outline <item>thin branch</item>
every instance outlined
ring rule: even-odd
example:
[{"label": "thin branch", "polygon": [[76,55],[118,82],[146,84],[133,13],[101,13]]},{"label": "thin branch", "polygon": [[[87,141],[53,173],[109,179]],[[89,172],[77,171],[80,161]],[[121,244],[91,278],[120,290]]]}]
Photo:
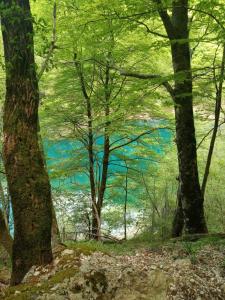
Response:
[{"label": "thin branch", "polygon": [[[197,150],[198,150],[207,137],[211,134],[214,129],[214,127],[212,128],[206,133],[197,146]],[[223,120],[218,126],[218,128],[224,124],[225,124],[225,120]]]},{"label": "thin branch", "polygon": [[164,5],[163,4],[161,0],[154,0],[155,4],[156,2],[158,12],[161,18],[166,30],[168,36],[171,41],[172,38],[173,40],[175,36],[174,27],[172,23],[171,19],[168,13],[166,8],[162,6]]},{"label": "thin branch", "polygon": [[154,131],[164,129],[172,130],[171,128],[167,127],[164,127],[160,128],[154,128],[145,132],[144,132],[132,139],[128,139],[130,140],[120,145],[114,147],[110,149],[110,153],[111,152],[117,149],[121,148],[130,144],[137,141],[142,137],[146,135],[152,134]]},{"label": "thin branch", "polygon": [[163,80],[163,77],[161,75],[153,74],[149,74],[139,73],[127,71],[120,69],[119,69],[115,67],[111,67],[117,69],[122,76],[130,77],[147,80],[148,79],[161,79],[162,81],[161,85],[163,85],[174,101],[174,90],[170,83],[166,80]]}]

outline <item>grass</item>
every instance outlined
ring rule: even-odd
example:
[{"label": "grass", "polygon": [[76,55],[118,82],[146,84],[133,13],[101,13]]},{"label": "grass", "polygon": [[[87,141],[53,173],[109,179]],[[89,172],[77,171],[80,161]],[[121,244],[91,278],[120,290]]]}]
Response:
[{"label": "grass", "polygon": [[119,243],[94,241],[95,240],[88,241],[68,242],[67,244],[68,248],[70,248],[80,252],[89,254],[97,251],[100,252],[107,254],[122,255],[127,254],[131,254],[135,253],[135,251],[143,249],[157,249],[164,245],[168,243],[168,241],[158,240],[157,239],[152,237],[148,234],[143,234],[135,238],[125,241],[123,241]]}]

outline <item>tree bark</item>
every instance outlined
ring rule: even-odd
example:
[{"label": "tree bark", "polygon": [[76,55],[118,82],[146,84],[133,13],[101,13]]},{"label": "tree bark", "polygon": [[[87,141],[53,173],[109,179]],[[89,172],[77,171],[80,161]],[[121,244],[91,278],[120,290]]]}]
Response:
[{"label": "tree bark", "polygon": [[170,40],[175,84],[173,93],[173,97],[175,108],[176,132],[176,142],[177,146],[180,181],[180,194],[184,219],[184,224],[185,232],[189,234],[198,233],[207,233],[207,228],[204,215],[204,209],[203,205],[204,199],[200,187],[197,162],[197,156],[195,130],[193,110],[192,77],[191,58],[190,54],[189,35],[188,26],[189,22],[188,17],[188,0],[181,0],[173,1],[172,6],[172,17],[170,17],[165,8],[164,9],[160,0],[154,1],[159,4],[158,9],[161,18]]},{"label": "tree bark", "polygon": [[36,74],[34,56],[33,33],[32,17],[28,0],[18,0],[16,1],[4,0],[5,8],[2,13],[2,30],[5,56],[6,76],[6,97],[4,107],[3,127],[4,139],[4,144],[3,151],[6,174],[9,190],[12,200],[12,204],[14,220],[14,238],[12,256],[12,271],[11,284],[15,285],[20,283],[30,268],[34,265],[41,265],[50,263],[52,261],[51,240],[52,210],[50,185],[48,175],[44,167],[44,163],[38,141],[38,117],[39,95],[38,84]]}]

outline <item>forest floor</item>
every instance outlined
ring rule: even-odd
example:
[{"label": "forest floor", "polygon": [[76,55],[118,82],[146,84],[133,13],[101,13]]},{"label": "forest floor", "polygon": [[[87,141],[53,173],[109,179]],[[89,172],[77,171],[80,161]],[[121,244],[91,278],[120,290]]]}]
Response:
[{"label": "forest floor", "polygon": [[55,258],[54,263],[45,267],[32,268],[21,285],[14,287],[8,287],[9,271],[5,268],[0,268],[0,299],[27,300],[62,300],[66,299],[75,300],[87,299],[106,300],[137,300],[141,299],[152,300],[177,299],[175,300],[190,299],[203,300],[225,299],[225,239],[212,238],[201,239],[195,242],[179,241],[168,241],[157,243],[153,243],[138,241],[130,241],[119,244],[105,244],[93,242],[72,243],[66,248],[61,246],[55,249]]}]

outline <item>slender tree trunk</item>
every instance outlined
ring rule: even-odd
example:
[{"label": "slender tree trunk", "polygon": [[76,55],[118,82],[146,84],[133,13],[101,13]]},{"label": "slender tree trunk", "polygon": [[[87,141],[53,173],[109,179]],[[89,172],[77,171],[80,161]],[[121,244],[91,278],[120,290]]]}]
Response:
[{"label": "slender tree trunk", "polygon": [[[105,114],[105,118],[104,139],[104,146],[103,153],[102,166],[101,179],[100,186],[98,192],[98,197],[97,206],[100,223],[99,225],[101,226],[101,215],[104,198],[107,182],[108,174],[108,170],[110,154],[110,144],[109,127],[111,123],[109,120],[110,112],[110,102],[109,104],[111,94],[110,87],[110,67],[108,62],[106,67],[105,74],[105,80],[104,84],[105,92],[104,106]],[[111,55],[110,51],[108,54],[108,58],[110,59]],[[98,232],[100,233],[101,228],[99,226]],[[99,237],[96,238],[99,239]]]},{"label": "slender tree trunk", "polygon": [[201,187],[203,196],[205,193],[206,187],[210,169],[213,153],[217,135],[219,124],[220,118],[221,106],[223,90],[224,77],[225,69],[225,44],[223,47],[222,63],[221,61],[220,75],[218,87],[216,82],[216,78],[214,78],[215,82],[216,90],[216,95],[215,110],[214,117],[215,115],[214,126],[213,131],[211,139],[206,163],[205,170],[202,183],[202,187]]},{"label": "slender tree trunk", "polygon": [[205,220],[203,203],[204,201],[200,186],[198,172],[196,142],[194,121],[193,108],[192,79],[192,75],[188,25],[188,0],[178,0],[172,2],[172,17],[170,17],[165,8],[164,9],[160,0],[154,1],[159,4],[159,12],[170,40],[175,84],[174,93],[176,129],[176,142],[177,146],[180,181],[180,194],[184,218],[184,224],[185,232],[189,234],[196,233],[203,233],[207,232],[207,228]]},{"label": "slender tree trunk", "polygon": [[124,209],[124,240],[127,240],[127,209],[128,193],[128,169],[127,171],[125,181],[125,194]]},{"label": "slender tree trunk", "polygon": [[89,160],[89,177],[91,193],[92,211],[92,238],[95,239],[98,237],[98,229],[100,225],[99,223],[99,219],[97,206],[96,199],[96,187],[94,169],[94,152],[93,147],[94,143],[93,128],[93,124],[92,109],[91,100],[86,89],[85,79],[84,76],[81,64],[80,63],[77,59],[76,54],[74,54],[74,61],[78,76],[79,76],[81,87],[82,92],[84,97],[86,108],[86,112],[88,128],[88,143],[87,148]]},{"label": "slender tree trunk", "polygon": [[27,272],[33,265],[41,265],[50,263],[52,261],[51,240],[52,211],[50,186],[47,172],[46,172],[38,141],[38,116],[39,96],[38,85],[36,76],[33,43],[33,32],[32,19],[29,2],[28,0],[18,0],[13,2],[9,0],[5,0],[4,2],[6,9],[3,10],[2,23],[2,28],[5,58],[6,74],[6,98],[4,106],[3,128],[4,138],[4,162],[9,190],[12,200],[12,204],[14,219],[14,238],[12,256],[12,271],[11,284],[15,285],[20,283]]}]

